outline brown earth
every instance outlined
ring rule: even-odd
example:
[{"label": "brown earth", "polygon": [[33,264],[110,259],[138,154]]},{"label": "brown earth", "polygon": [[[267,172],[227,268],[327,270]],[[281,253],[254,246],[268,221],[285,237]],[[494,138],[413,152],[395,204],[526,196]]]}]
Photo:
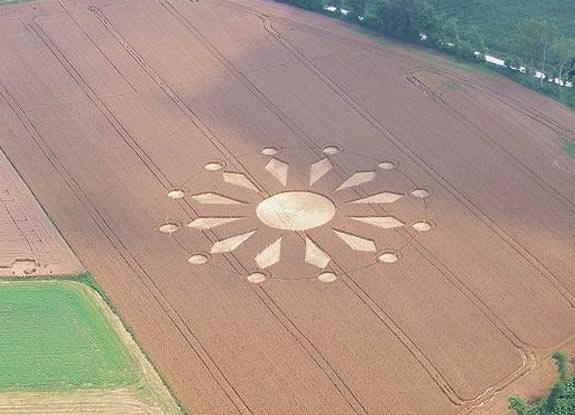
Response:
[{"label": "brown earth", "polygon": [[[513,386],[550,383],[546,357],[575,334],[575,162],[561,152],[563,138],[575,135],[575,117],[562,106],[499,78],[461,72],[439,58],[369,38],[336,21],[274,3],[251,0],[162,1],[52,0],[0,9],[0,144],[87,267],[107,292],[180,399],[197,414],[425,414],[500,413]],[[281,192],[295,192],[304,197],[269,197]]]}]

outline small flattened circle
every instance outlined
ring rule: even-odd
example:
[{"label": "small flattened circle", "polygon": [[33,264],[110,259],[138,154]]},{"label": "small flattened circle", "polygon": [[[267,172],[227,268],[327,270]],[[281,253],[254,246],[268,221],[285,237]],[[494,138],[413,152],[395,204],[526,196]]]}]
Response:
[{"label": "small flattened circle", "polygon": [[267,280],[267,278],[265,274],[261,272],[254,272],[247,277],[247,281],[253,284],[258,284],[262,283]]},{"label": "small flattened circle", "polygon": [[196,253],[191,256],[188,260],[189,263],[193,265],[201,265],[205,264],[209,261],[209,257],[205,254],[201,253]]},{"label": "small flattened circle", "polygon": [[265,147],[260,151],[262,155],[271,156],[278,154],[279,150],[275,147]]},{"label": "small flattened circle", "polygon": [[423,221],[418,221],[412,225],[413,229],[414,229],[419,232],[426,232],[431,230],[432,229],[432,225],[430,223]]},{"label": "small flattened circle", "polygon": [[418,189],[414,189],[411,193],[412,196],[418,198],[423,199],[427,198],[432,194],[427,189],[419,188]]},{"label": "small flattened circle", "polygon": [[323,272],[317,277],[318,281],[322,282],[323,283],[332,283],[336,281],[337,280],[337,276],[334,273],[330,272]]},{"label": "small flattened circle", "polygon": [[212,161],[205,164],[204,169],[207,171],[217,171],[221,170],[224,166],[222,162],[218,161]]},{"label": "small flattened circle", "polygon": [[168,197],[175,200],[177,199],[181,199],[185,197],[185,192],[181,189],[174,189],[168,192]]},{"label": "small flattened circle", "polygon": [[378,165],[379,168],[383,170],[392,170],[396,169],[398,165],[397,162],[392,161],[388,160],[387,160],[380,162]]},{"label": "small flattened circle", "polygon": [[328,146],[323,149],[323,153],[327,155],[335,155],[340,153],[341,152],[341,148],[337,146]]},{"label": "small flattened circle", "polygon": [[385,252],[378,257],[378,260],[383,263],[393,263],[398,262],[399,258],[397,254],[393,252]]},{"label": "small flattened circle", "polygon": [[158,228],[158,231],[165,234],[171,234],[175,233],[178,229],[178,224],[177,224],[173,222],[169,222],[162,225]]}]

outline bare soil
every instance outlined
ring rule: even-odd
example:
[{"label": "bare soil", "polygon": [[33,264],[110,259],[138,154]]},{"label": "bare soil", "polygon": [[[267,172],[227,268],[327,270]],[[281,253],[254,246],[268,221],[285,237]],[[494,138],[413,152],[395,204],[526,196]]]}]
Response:
[{"label": "bare soil", "polygon": [[[431,414],[499,413],[514,385],[550,383],[549,375],[539,370],[546,357],[575,335],[575,161],[562,152],[563,137],[575,135],[575,116],[558,104],[499,78],[461,72],[442,60],[363,36],[340,22],[275,3],[252,0],[163,1],[49,0],[0,10],[0,144],[80,258],[110,296],[176,394],[195,414]],[[273,208],[274,228],[257,218],[256,207],[281,192],[314,192],[334,203],[335,215],[314,229],[292,224],[308,221],[312,207],[280,205]]]}]

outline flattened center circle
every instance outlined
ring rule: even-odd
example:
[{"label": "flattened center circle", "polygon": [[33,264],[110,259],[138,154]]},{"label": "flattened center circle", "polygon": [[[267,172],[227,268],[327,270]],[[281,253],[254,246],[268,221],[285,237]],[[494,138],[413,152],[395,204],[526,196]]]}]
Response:
[{"label": "flattened center circle", "polygon": [[285,230],[301,231],[318,227],[330,221],[335,214],[336,208],[332,201],[325,197],[312,192],[298,191],[294,191],[276,194],[266,199],[259,204],[256,209],[256,213],[259,219],[265,224],[274,228]]}]

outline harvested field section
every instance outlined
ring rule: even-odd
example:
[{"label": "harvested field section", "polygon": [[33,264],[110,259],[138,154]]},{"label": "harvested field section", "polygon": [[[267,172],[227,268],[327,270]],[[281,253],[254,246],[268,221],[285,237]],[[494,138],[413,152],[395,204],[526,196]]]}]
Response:
[{"label": "harvested field section", "polygon": [[[427,79],[414,86],[409,76],[432,65],[353,33],[338,22],[270,3],[213,1],[65,2],[48,2],[55,12],[1,25],[11,42],[0,44],[0,54],[10,54],[10,62],[0,62],[0,143],[88,267],[107,292],[180,399],[194,412],[205,414],[462,414],[487,403],[499,389],[533,371],[541,353],[573,336],[575,296],[570,292],[572,265],[557,260],[573,243],[567,216],[573,195],[566,190],[562,203],[493,146],[479,131],[421,90]],[[526,143],[534,148],[537,134],[553,141],[550,129],[498,100],[500,110],[479,110],[473,90],[449,90],[449,104],[481,124],[488,137],[513,153],[512,123],[521,124],[519,135],[534,134]],[[572,166],[568,166],[556,186],[567,190]],[[538,151],[530,149],[517,155],[526,164]],[[28,71],[32,58],[34,53],[38,67]],[[537,232],[558,235],[543,240]],[[277,17],[286,12],[298,21]],[[51,68],[43,80],[41,66]],[[481,93],[487,107],[492,97]]]},{"label": "harvested field section", "polygon": [[0,276],[28,275],[77,274],[82,272],[82,267],[60,235],[58,231],[50,221],[28,188],[24,183],[4,153],[0,149]]},{"label": "harvested field section", "polygon": [[44,415],[48,413],[63,415],[95,414],[102,415],[165,415],[161,408],[151,406],[138,399],[134,391],[126,390],[116,391],[91,391],[68,393],[10,393],[1,395],[0,412],[4,415]]}]

